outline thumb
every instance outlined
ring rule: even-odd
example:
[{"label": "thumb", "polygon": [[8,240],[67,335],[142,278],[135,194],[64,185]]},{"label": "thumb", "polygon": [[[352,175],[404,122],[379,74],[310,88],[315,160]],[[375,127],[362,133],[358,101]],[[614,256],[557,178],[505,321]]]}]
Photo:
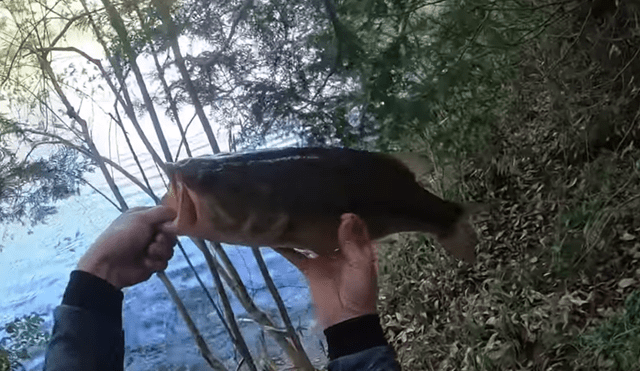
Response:
[{"label": "thumb", "polygon": [[163,205],[159,205],[148,209],[143,211],[144,219],[148,224],[155,225],[161,223],[170,221],[176,217],[176,212],[172,208]]},{"label": "thumb", "polygon": [[379,270],[379,259],[378,255],[379,245],[376,243],[372,243],[373,262],[374,266],[375,273],[377,274]]},{"label": "thumb", "polygon": [[350,257],[354,257],[354,254],[360,255],[367,250],[365,249],[371,250],[371,243],[367,227],[365,223],[361,218],[354,214],[342,214],[342,222],[338,231],[338,237],[341,248],[345,254]]}]

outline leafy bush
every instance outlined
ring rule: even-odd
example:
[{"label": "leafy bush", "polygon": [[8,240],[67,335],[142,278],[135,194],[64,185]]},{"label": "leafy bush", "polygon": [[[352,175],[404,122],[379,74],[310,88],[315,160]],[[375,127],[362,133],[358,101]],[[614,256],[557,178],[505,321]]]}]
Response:
[{"label": "leafy bush", "polygon": [[44,319],[38,314],[32,313],[32,314],[17,318],[5,325],[3,329],[10,335],[4,338],[0,339],[0,370],[4,371],[3,367],[8,363],[14,368],[19,366],[21,361],[32,358],[30,353],[33,349],[46,346],[50,339],[50,334],[46,331],[41,330]]},{"label": "leafy bush", "polygon": [[580,344],[585,350],[585,354],[590,354],[597,359],[597,364],[604,369],[629,370],[637,369],[640,365],[640,291],[635,291],[628,296],[625,302],[625,310],[623,314],[615,316],[602,324],[596,329],[580,337]]}]

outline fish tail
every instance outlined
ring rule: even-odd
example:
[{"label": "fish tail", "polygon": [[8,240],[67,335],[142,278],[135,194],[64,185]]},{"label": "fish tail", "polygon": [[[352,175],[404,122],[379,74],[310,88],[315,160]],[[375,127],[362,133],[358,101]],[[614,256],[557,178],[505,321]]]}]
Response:
[{"label": "fish tail", "polygon": [[446,233],[438,236],[437,240],[442,247],[455,257],[469,263],[473,264],[476,259],[475,248],[479,241],[476,231],[470,222],[468,217],[485,209],[485,206],[480,204],[468,204],[463,206],[464,211],[450,230]]}]

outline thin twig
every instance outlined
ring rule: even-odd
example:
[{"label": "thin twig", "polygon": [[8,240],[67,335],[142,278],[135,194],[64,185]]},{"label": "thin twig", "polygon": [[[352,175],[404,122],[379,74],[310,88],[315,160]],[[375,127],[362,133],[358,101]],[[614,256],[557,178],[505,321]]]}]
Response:
[{"label": "thin twig", "polygon": [[545,70],[545,74],[544,78],[547,78],[552,71],[558,66],[560,62],[562,62],[569,52],[576,44],[584,32],[587,23],[590,18],[591,14],[591,7],[584,21],[578,34],[575,38],[575,39],[572,43],[567,49],[563,55],[561,55],[559,59],[555,61],[553,65],[546,71]]},{"label": "thin twig", "polygon": [[470,40],[466,43],[464,48],[456,60],[455,64],[457,64],[462,58],[471,45],[477,37],[479,35],[480,31],[489,17],[491,13],[489,10],[481,22],[476,29]]},{"label": "thin twig", "polygon": [[[278,344],[287,354],[291,360],[295,360],[299,357],[298,352],[303,351],[296,349],[289,340],[287,336],[287,331],[284,329],[277,328],[271,318],[264,312],[256,306],[246,289],[237,271],[230,260],[228,256],[220,244],[213,241],[210,245],[216,253],[216,255],[222,262],[227,269],[223,269],[220,265],[217,270],[222,273],[222,277],[251,317],[251,319],[267,331]],[[214,264],[220,264],[214,259]]]},{"label": "thin twig", "polygon": [[89,182],[83,178],[78,176],[75,177],[85,184],[92,188],[95,191],[102,196],[117,209],[119,210],[117,211],[123,212],[122,208],[120,207],[112,200],[105,194],[98,189]]},{"label": "thin twig", "polygon": [[282,298],[273,280],[270,275],[265,262],[258,247],[251,247],[252,251],[264,280],[280,312],[283,321],[287,330],[288,335],[299,352],[297,354],[299,358],[293,360],[297,368],[302,370],[311,371],[315,370],[310,361],[293,326]]},{"label": "thin twig", "polygon": [[205,293],[205,294],[211,303],[215,310],[217,315],[226,331],[230,334],[232,334],[231,330],[229,329],[228,325],[223,316],[223,315],[209,291],[197,272],[180,241],[178,241],[177,244],[182,253],[190,268],[193,272],[198,282]]},{"label": "thin twig", "polygon": [[[135,162],[147,187],[151,190],[152,188],[148,179],[140,162],[131,142],[128,134],[123,125],[117,106],[117,102],[114,103],[114,108],[116,115],[116,117],[110,114],[112,118],[120,127],[122,131],[125,138],[127,144]],[[156,203],[160,200],[156,198],[154,193],[152,197]]]},{"label": "thin twig", "polygon": [[214,279],[215,285],[223,305],[225,317],[230,328],[233,340],[240,353],[247,361],[247,365],[251,371],[258,371],[247,345],[239,329],[234,313],[227,296],[218,271],[217,266],[214,262],[212,254],[207,254],[208,250],[203,239],[196,239],[192,238],[192,239],[196,245],[204,254]]},{"label": "thin twig", "polygon": [[187,311],[175,288],[164,272],[160,271],[155,273],[165,286],[172,299],[178,308],[178,310],[194,338],[206,361],[214,370],[227,371],[223,363],[212,354],[202,336]]}]

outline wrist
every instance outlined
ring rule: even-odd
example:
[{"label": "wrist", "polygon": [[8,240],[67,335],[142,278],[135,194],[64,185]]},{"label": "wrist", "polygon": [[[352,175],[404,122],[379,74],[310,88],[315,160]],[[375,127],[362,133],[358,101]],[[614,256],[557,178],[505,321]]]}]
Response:
[{"label": "wrist", "polygon": [[361,316],[340,322],[324,330],[328,346],[328,350],[330,360],[356,353],[374,347],[388,345],[383,332],[378,315],[374,313],[367,315]]},{"label": "wrist", "polygon": [[76,269],[85,272],[102,279],[118,289],[122,288],[116,281],[113,276],[112,270],[107,262],[91,259],[86,259],[82,258],[79,262]]},{"label": "wrist", "polygon": [[368,310],[342,310],[338,312],[331,315],[325,316],[320,315],[317,317],[321,318],[322,324],[324,329],[326,329],[340,323],[348,321],[365,316],[374,315],[378,314],[375,308]]}]

